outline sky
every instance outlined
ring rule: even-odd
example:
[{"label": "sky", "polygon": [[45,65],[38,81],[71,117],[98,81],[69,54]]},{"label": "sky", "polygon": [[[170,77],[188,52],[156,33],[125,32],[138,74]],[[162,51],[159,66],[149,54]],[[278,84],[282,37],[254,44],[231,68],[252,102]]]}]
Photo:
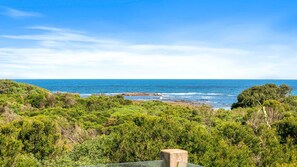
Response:
[{"label": "sky", "polygon": [[47,1],[33,0],[0,0],[0,79],[297,79],[297,1],[293,0],[86,0],[51,0]]}]

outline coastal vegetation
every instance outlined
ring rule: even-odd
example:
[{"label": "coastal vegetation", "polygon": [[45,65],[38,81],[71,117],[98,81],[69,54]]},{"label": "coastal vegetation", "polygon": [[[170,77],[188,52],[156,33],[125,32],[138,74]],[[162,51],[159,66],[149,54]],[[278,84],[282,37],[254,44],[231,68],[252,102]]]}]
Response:
[{"label": "coastal vegetation", "polygon": [[232,105],[232,110],[219,109],[215,110],[206,105],[195,106],[155,101],[135,101],[127,100],[121,95],[113,96],[97,95],[81,98],[78,94],[64,93],[53,93],[49,91],[32,85],[6,80],[0,80],[0,166],[60,166],[93,165],[103,163],[111,163],[155,160],[159,159],[160,150],[166,148],[180,148],[189,151],[189,162],[205,166],[297,166],[297,97],[290,94],[291,88],[285,85],[268,84],[247,89],[238,95],[238,101]]}]

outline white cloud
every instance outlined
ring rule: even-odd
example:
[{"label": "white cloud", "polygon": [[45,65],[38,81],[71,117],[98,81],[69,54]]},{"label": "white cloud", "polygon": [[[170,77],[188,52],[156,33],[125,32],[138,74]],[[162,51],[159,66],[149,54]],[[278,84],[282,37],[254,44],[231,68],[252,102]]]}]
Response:
[{"label": "white cloud", "polygon": [[241,48],[223,47],[215,47],[203,45],[155,44],[142,44],[123,42],[91,36],[86,33],[52,27],[30,27],[33,29],[43,30],[43,33],[32,35],[2,35],[2,37],[18,40],[33,40],[39,43],[30,47],[6,47],[0,48],[0,78],[108,78],[179,78],[183,79],[188,78],[216,79],[235,78],[254,78],[258,79],[273,78],[296,78],[297,75],[291,71],[297,71],[296,65],[297,60],[296,56],[289,56],[283,59],[282,55],[297,55],[293,46],[287,45],[283,46],[278,44],[265,46],[265,48],[257,48],[250,50]]},{"label": "white cloud", "polygon": [[27,27],[30,29],[39,30],[43,30],[44,32],[45,33],[30,35],[1,35],[0,37],[12,39],[29,40],[41,41],[39,42],[42,44],[49,45],[53,45],[57,42],[63,42],[61,43],[69,42],[73,42],[88,43],[104,44],[108,44],[112,43],[112,44],[117,43],[119,42],[112,40],[106,40],[108,39],[101,40],[97,38],[95,38],[85,34],[84,32],[75,31],[53,27],[35,26],[37,27]]},{"label": "white cloud", "polygon": [[10,17],[15,18],[33,17],[38,17],[43,16],[40,13],[34,12],[23,11],[11,8],[5,7],[3,7],[4,11],[4,12],[1,13],[4,14]]}]

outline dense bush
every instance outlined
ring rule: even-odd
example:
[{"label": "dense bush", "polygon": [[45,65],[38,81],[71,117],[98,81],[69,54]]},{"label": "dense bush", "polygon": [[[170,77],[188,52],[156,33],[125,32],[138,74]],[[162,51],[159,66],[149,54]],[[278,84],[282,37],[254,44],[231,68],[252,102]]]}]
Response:
[{"label": "dense bush", "polygon": [[274,84],[265,84],[267,85],[259,86],[255,86],[245,90],[240,94],[239,94],[237,98],[238,102],[234,103],[231,108],[246,107],[254,107],[260,105],[261,105],[267,100],[282,100],[289,95],[292,89],[286,85],[282,85],[278,86]]},{"label": "dense bush", "polygon": [[7,80],[1,80],[0,88],[0,166],[67,166],[94,165],[100,163],[111,163],[133,161],[158,160],[161,149],[170,148],[180,148],[189,151],[189,162],[207,166],[296,166],[297,162],[296,136],[297,132],[297,97],[289,95],[291,89],[284,85],[278,86],[271,84],[253,87],[242,92],[238,97],[238,102],[234,104],[232,110],[219,109],[215,110],[206,105],[198,106],[172,104],[156,101],[137,102],[126,100],[121,96],[107,96],[101,95],[82,98],[77,94],[65,93],[51,93],[46,90],[31,85],[19,83]]}]

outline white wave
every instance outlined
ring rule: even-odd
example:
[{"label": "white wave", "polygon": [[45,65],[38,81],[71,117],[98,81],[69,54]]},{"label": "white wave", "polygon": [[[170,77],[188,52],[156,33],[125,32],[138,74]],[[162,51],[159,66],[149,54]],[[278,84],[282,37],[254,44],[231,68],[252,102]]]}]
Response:
[{"label": "white wave", "polygon": [[215,97],[211,96],[200,96],[201,99],[213,99]]},{"label": "white wave", "polygon": [[180,96],[195,95],[203,95],[203,93],[197,92],[190,92],[186,93],[159,93],[157,94],[166,95],[172,95],[175,96],[173,95]]},{"label": "white wave", "polygon": [[194,92],[187,92],[183,93],[159,93],[159,94],[167,96],[190,96],[194,95],[209,96],[223,96],[226,94],[220,93],[210,93]]},{"label": "white wave", "polygon": [[123,93],[101,93],[103,94],[112,96],[121,94]]},{"label": "white wave", "polygon": [[93,94],[80,94],[80,96],[84,98],[85,97],[91,96]]},{"label": "white wave", "polygon": [[233,95],[229,94],[227,96],[229,97],[233,97],[237,95]]},{"label": "white wave", "polygon": [[71,92],[61,91],[52,91],[52,93],[69,93]]},{"label": "white wave", "polygon": [[225,94],[219,93],[206,93],[206,95],[215,96],[223,96]]}]

